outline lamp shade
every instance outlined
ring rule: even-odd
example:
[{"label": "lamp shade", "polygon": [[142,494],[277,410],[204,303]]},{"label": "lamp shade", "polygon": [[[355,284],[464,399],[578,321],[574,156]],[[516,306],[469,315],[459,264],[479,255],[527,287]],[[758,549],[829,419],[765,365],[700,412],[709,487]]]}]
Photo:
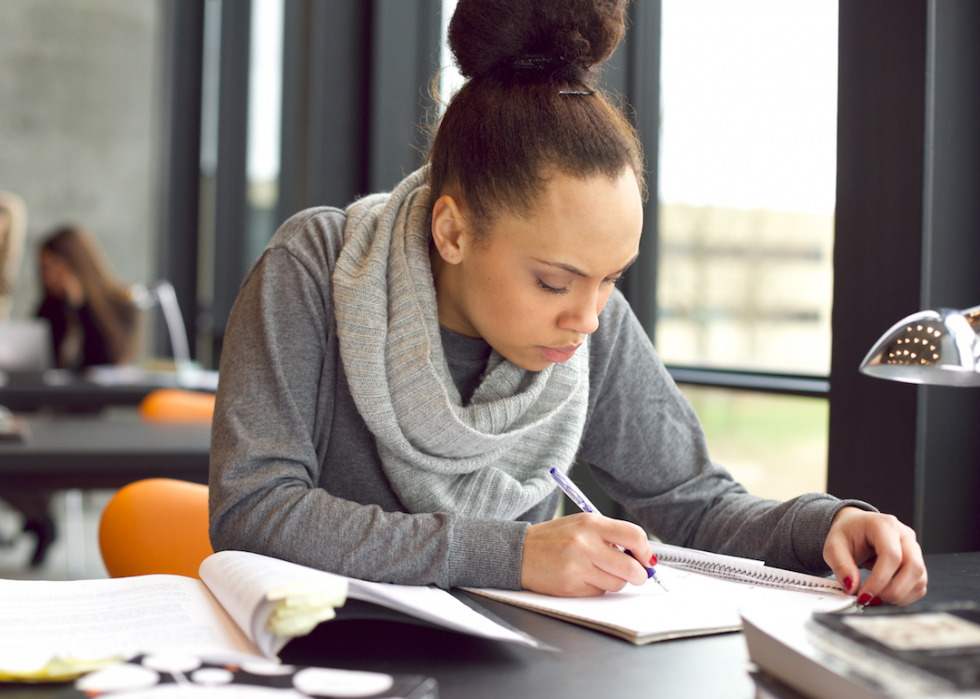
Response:
[{"label": "lamp shade", "polygon": [[964,310],[943,309],[922,311],[909,316],[893,326],[877,341],[860,365],[860,371],[871,376],[911,383],[956,386],[980,386],[980,306]]}]

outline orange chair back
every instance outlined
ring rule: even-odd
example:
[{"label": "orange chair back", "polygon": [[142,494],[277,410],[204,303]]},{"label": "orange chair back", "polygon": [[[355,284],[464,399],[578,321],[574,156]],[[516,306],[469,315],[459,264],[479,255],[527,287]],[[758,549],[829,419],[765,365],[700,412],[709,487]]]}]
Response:
[{"label": "orange chair back", "polygon": [[215,395],[182,389],[163,388],[152,391],[144,397],[139,406],[139,412],[142,419],[153,422],[187,422],[210,423],[213,417],[215,402]]},{"label": "orange chair back", "polygon": [[208,486],[170,479],[147,479],[129,484],[115,494],[103,512],[99,529],[99,543],[104,564],[111,577],[164,573],[198,577],[199,564],[213,552],[208,535]]}]

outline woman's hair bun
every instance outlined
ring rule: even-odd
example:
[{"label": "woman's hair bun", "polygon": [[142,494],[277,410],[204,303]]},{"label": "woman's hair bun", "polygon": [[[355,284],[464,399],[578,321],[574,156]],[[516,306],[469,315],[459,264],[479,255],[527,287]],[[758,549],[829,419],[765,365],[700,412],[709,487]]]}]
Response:
[{"label": "woman's hair bun", "polygon": [[527,56],[546,57],[553,63],[565,66],[569,70],[557,71],[559,78],[584,80],[590,69],[606,60],[615,50],[625,31],[625,7],[627,0],[459,0],[449,28],[449,44],[461,73],[468,78],[475,78],[510,69],[519,60]]}]

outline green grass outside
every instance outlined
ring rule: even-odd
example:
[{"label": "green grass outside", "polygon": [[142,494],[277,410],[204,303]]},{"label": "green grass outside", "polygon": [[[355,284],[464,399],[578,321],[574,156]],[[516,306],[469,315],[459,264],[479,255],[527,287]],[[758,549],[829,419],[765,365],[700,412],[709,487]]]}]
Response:
[{"label": "green grass outside", "polygon": [[804,492],[825,491],[829,403],[823,399],[779,395],[681,385],[681,389],[697,413],[704,428],[712,460],[724,466],[754,494],[784,500]]}]

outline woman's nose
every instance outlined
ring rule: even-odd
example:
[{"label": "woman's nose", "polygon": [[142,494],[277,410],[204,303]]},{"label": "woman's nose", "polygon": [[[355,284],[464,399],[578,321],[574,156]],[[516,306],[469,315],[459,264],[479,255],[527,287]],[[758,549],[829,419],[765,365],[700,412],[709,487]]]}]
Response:
[{"label": "woman's nose", "polygon": [[591,294],[565,311],[559,322],[559,327],[577,332],[583,335],[590,335],[598,329],[598,316],[601,309],[595,296]]}]

